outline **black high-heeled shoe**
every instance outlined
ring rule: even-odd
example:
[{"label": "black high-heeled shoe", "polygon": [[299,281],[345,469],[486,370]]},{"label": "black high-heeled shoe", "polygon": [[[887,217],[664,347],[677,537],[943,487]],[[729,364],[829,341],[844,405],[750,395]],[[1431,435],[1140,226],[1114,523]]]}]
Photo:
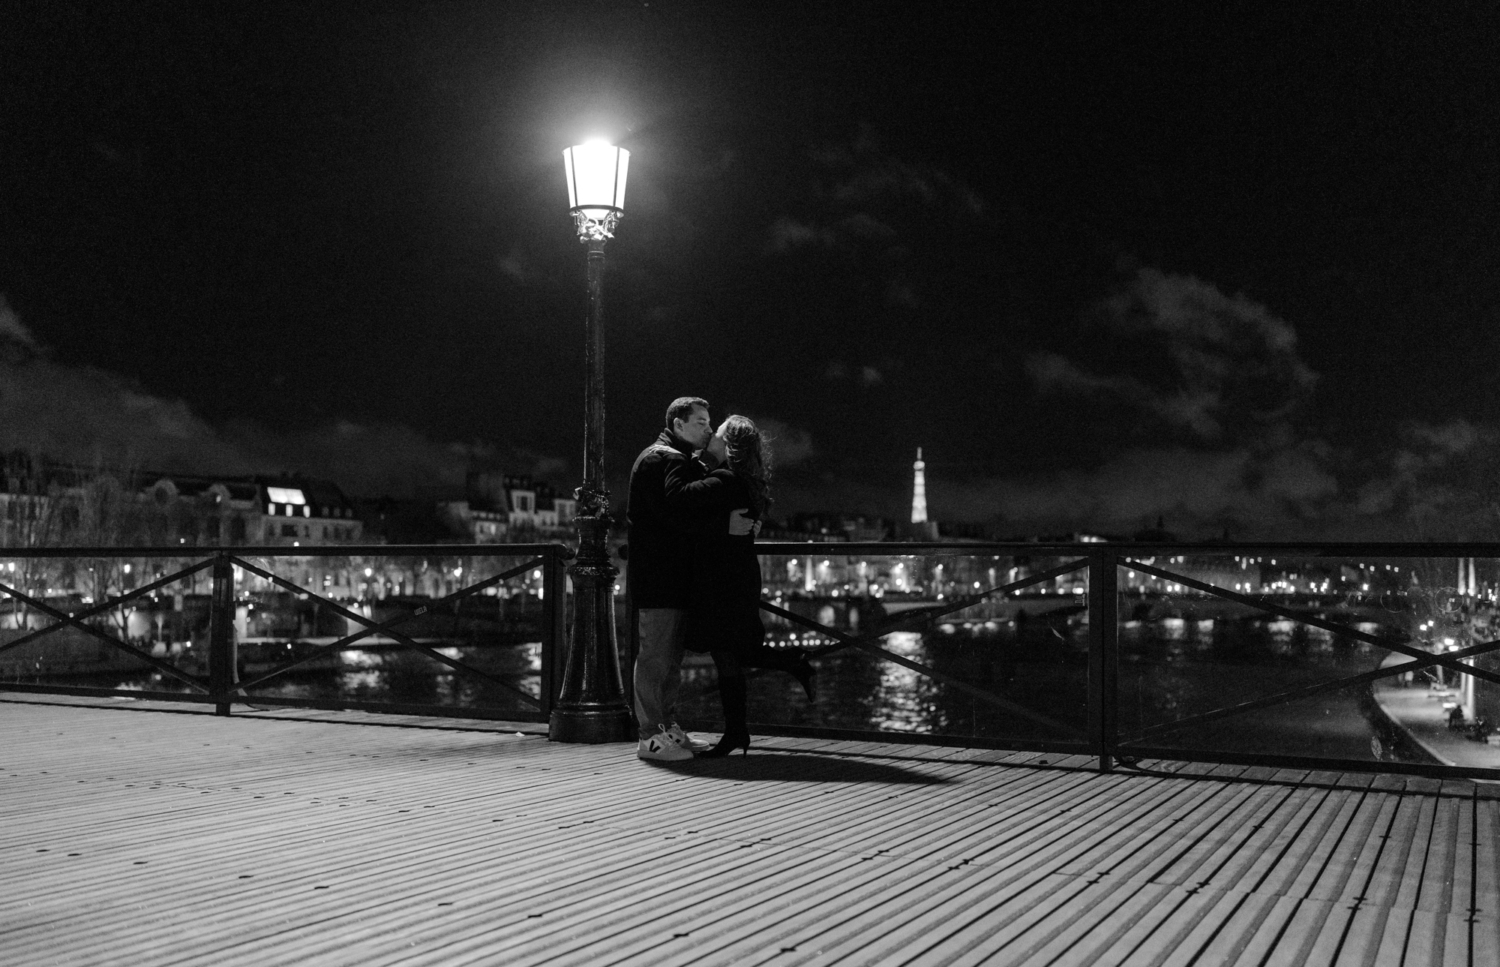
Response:
[{"label": "black high-heeled shoe", "polygon": [[743,754],[747,754],[751,743],[751,738],[747,730],[726,730],[720,740],[713,748],[698,754],[699,757],[708,758],[722,757],[727,756],[737,749],[744,750]]}]

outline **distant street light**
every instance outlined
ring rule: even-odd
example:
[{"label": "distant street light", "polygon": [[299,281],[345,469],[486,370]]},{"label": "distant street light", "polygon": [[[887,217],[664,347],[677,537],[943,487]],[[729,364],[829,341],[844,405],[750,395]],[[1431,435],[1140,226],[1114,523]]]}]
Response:
[{"label": "distant street light", "polygon": [[549,723],[549,738],[554,741],[596,743],[628,740],[634,736],[633,717],[625,704],[615,628],[614,593],[617,570],[610,561],[606,538],[610,524],[609,495],[603,469],[605,409],[602,292],[605,246],[622,214],[630,152],[601,142],[593,142],[564,150],[571,213],[581,241],[587,245],[587,285],[584,482],[577,492],[578,555],[568,571],[574,591],[574,615],[561,691]]}]

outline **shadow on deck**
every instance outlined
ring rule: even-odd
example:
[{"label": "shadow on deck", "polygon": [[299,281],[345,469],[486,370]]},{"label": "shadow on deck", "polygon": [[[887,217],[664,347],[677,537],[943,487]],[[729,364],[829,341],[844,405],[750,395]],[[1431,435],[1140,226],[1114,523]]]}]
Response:
[{"label": "shadow on deck", "polygon": [[1135,769],[1100,775],[1084,757],[785,738],[759,739],[749,756],[660,767],[635,760],[632,746],[554,746],[532,725],[279,710],[220,717],[142,703],[0,700],[0,963],[11,965],[522,964],[1450,964],[1500,964],[1497,879],[1500,790],[1476,782],[1148,762]]}]

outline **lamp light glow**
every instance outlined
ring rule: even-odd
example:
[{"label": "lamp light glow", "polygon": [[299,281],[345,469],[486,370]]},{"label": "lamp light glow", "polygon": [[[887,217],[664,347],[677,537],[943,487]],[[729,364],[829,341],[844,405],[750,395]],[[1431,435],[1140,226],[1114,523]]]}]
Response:
[{"label": "lamp light glow", "polygon": [[591,141],[563,150],[571,211],[577,221],[580,235],[587,238],[599,232],[603,238],[611,237],[614,223],[623,213],[630,152],[602,141]]}]

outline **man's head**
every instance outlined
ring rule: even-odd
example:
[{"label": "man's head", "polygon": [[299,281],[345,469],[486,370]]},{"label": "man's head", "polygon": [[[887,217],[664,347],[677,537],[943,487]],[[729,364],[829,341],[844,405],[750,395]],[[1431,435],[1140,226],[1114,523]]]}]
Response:
[{"label": "man's head", "polygon": [[675,436],[696,449],[705,447],[712,436],[713,430],[706,400],[694,397],[682,397],[673,401],[668,408],[666,414],[666,426]]}]

